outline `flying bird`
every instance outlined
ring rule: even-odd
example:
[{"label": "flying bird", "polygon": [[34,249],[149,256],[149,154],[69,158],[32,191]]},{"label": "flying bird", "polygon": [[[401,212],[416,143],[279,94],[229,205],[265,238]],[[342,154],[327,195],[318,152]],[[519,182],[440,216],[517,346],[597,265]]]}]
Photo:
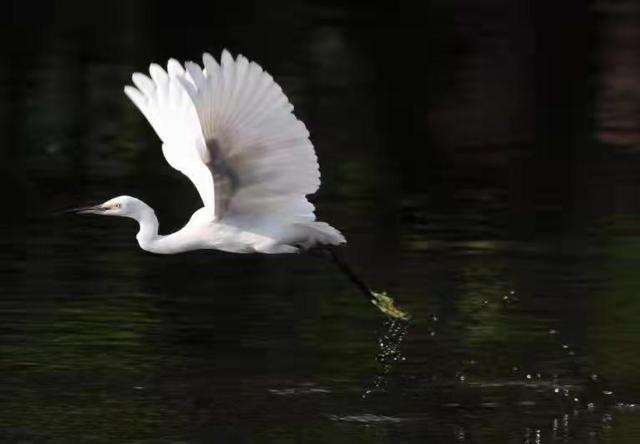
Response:
[{"label": "flying bird", "polygon": [[345,237],[333,226],[315,219],[314,207],[305,197],[318,191],[320,183],[320,173],[316,155],[306,127],[293,113],[293,107],[279,85],[261,66],[240,55],[234,59],[227,50],[222,52],[219,64],[208,52],[203,55],[203,66],[193,62],[180,63],[174,59],[169,60],[166,70],[157,64],[150,64],[149,75],[134,73],[132,77],[133,86],[125,86],[124,92],[149,122],[162,142],[162,152],[169,165],[189,178],[199,193],[203,206],[194,213],[183,228],[171,234],[159,235],[159,223],[154,210],[140,199],[128,196],[115,197],[99,205],[75,209],[76,213],[128,217],[138,222],[139,228],[136,238],[141,249],[158,254],[173,254],[200,249],[212,249],[235,253],[256,253],[277,254],[307,251],[322,252],[333,260],[374,304],[380,306],[380,294],[371,291],[332,248],[346,242]]}]

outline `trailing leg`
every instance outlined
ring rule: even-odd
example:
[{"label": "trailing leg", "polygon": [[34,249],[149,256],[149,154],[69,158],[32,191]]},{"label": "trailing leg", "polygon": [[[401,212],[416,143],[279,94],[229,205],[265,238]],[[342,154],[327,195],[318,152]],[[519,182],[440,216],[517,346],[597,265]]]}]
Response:
[{"label": "trailing leg", "polygon": [[375,295],[368,286],[354,271],[344,258],[343,259],[334,247],[325,247],[331,260],[338,268],[341,271],[354,283],[370,303],[375,303],[376,297]]},{"label": "trailing leg", "polygon": [[385,314],[393,318],[407,321],[410,317],[407,313],[401,310],[396,307],[392,298],[387,296],[385,292],[379,293],[372,291],[369,287],[354,271],[345,259],[341,257],[336,248],[332,246],[324,246],[306,250],[313,256],[326,258],[332,261],[344,275],[355,284],[368,301],[373,304]]}]

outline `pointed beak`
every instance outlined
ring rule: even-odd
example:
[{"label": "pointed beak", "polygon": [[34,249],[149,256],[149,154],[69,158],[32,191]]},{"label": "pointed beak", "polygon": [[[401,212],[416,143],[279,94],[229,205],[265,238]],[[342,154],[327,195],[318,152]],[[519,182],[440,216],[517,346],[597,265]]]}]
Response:
[{"label": "pointed beak", "polygon": [[89,206],[70,209],[65,211],[66,213],[81,214],[100,214],[109,209],[109,207],[106,207],[101,205],[97,205],[95,206]]}]

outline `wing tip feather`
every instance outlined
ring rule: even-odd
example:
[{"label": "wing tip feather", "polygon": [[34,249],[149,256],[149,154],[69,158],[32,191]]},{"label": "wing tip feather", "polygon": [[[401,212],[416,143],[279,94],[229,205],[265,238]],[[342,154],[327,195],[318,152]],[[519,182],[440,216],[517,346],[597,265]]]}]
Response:
[{"label": "wing tip feather", "polygon": [[221,64],[225,64],[232,63],[234,62],[233,58],[230,53],[226,48],[222,50],[221,56],[220,58]]},{"label": "wing tip feather", "polygon": [[151,63],[149,66],[149,72],[153,81],[157,83],[165,81],[169,78],[167,73],[159,64],[155,63]]},{"label": "wing tip feather", "polygon": [[174,58],[172,58],[168,60],[167,65],[167,73],[168,73],[170,77],[176,77],[184,74],[184,69],[182,65]]},{"label": "wing tip feather", "polygon": [[138,108],[142,108],[142,107],[146,102],[146,98],[142,92],[136,88],[127,84],[123,89],[125,94]]}]

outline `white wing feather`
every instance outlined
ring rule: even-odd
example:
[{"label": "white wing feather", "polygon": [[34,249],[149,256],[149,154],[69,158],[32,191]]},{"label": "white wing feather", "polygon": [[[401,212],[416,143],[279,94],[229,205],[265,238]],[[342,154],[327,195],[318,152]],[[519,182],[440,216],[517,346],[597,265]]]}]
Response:
[{"label": "white wing feather", "polygon": [[[214,198],[213,180],[207,167],[201,161],[195,148],[199,144],[204,144],[196,111],[188,95],[181,86],[172,81],[166,74],[162,75],[162,69],[157,65],[151,64],[150,70],[153,80],[142,73],[134,73],[132,79],[137,88],[126,86],[124,91],[147,119],[163,143],[163,152],[168,163],[174,168],[186,175],[194,184],[204,202],[212,202]],[[175,64],[171,63],[174,67],[169,70],[175,74]]]},{"label": "white wing feather", "polygon": [[186,175],[195,185],[206,207],[216,219],[238,214],[259,213],[294,222],[315,220],[314,209],[305,196],[316,191],[321,183],[317,159],[306,128],[292,113],[293,107],[280,87],[259,65],[241,56],[234,60],[227,51],[223,51],[220,65],[208,53],[203,56],[204,69],[194,62],[187,62],[184,67],[174,60],[170,60],[166,71],[153,63],[149,69],[151,78],[138,73],[131,78],[136,88],[127,85],[125,92],[147,119],[163,142],[163,152],[169,164]]}]

